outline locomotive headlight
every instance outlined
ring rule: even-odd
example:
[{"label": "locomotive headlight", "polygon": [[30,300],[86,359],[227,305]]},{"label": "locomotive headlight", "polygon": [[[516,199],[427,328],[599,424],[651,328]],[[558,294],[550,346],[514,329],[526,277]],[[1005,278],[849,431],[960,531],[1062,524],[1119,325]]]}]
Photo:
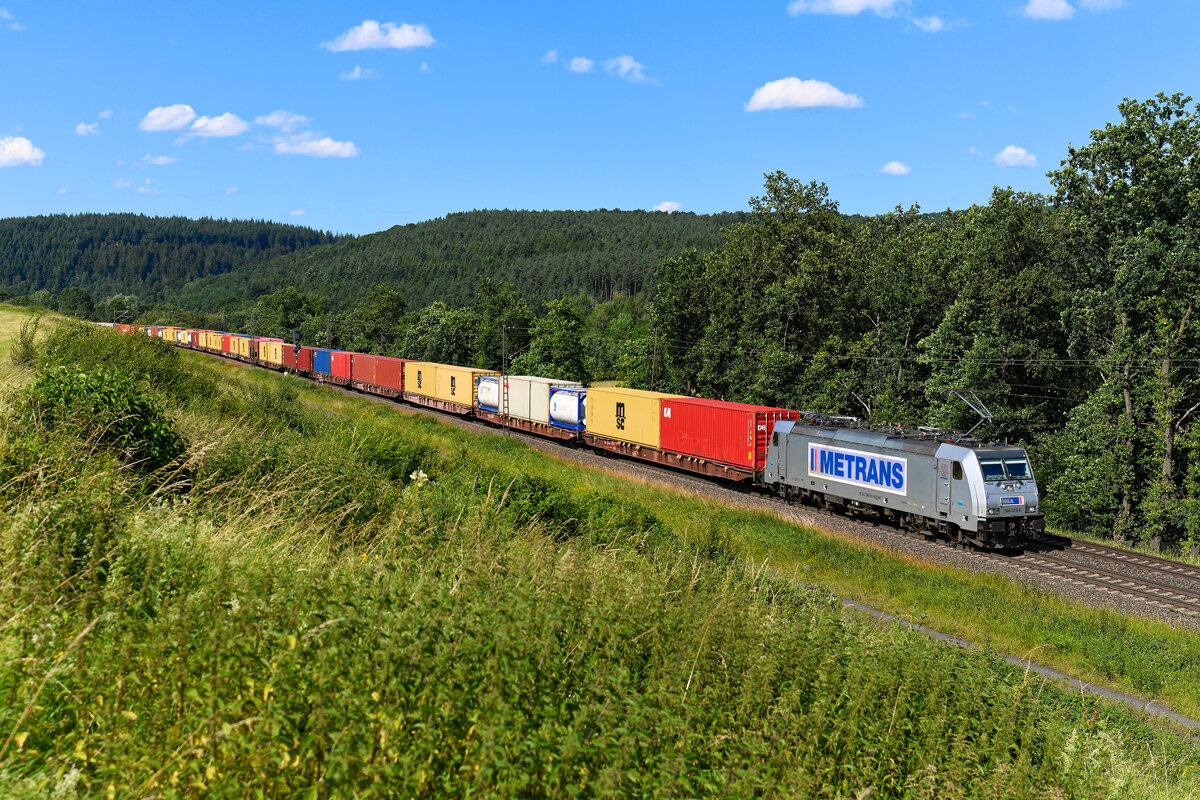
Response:
[{"label": "locomotive headlight", "polygon": [[997,507],[991,507],[987,509],[987,515],[995,515],[999,514],[1001,509]]},{"label": "locomotive headlight", "polygon": [[1027,512],[1033,514],[1038,513],[1038,507],[1035,503],[1026,507]]}]

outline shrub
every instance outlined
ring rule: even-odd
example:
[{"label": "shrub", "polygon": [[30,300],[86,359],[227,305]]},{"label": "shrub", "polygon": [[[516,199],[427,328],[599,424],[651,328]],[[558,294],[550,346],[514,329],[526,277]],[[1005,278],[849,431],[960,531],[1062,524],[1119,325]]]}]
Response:
[{"label": "shrub", "polygon": [[17,366],[32,366],[36,363],[37,352],[35,341],[41,318],[41,314],[28,317],[22,324],[16,340],[11,350],[10,355],[13,364]]},{"label": "shrub", "polygon": [[66,367],[56,367],[39,374],[34,384],[26,393],[20,415],[20,422],[49,430],[64,430],[119,454],[127,464],[146,470],[153,470],[166,466],[185,452],[187,443],[176,430],[173,422],[152,396],[129,377],[108,371],[86,373]]},{"label": "shrub", "polygon": [[166,342],[148,337],[123,335],[82,322],[63,321],[43,341],[41,360],[47,367],[66,366],[89,372],[102,370],[130,376],[134,380],[143,381],[165,397],[185,405],[197,404],[209,406],[225,397],[213,375],[205,370],[196,369],[181,358],[181,353]]}]

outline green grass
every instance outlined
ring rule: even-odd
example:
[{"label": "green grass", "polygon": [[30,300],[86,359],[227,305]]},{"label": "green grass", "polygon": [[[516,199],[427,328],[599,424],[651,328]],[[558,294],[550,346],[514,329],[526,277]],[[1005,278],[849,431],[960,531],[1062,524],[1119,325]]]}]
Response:
[{"label": "green grass", "polygon": [[887,592],[901,592],[908,569],[927,578],[912,590],[931,607],[990,586],[948,571],[935,580],[917,566],[786,524],[536,454],[510,438],[470,435],[430,419],[140,341],[63,327],[47,350],[46,365],[147,376],[136,391],[169,412],[189,447],[182,460],[156,471],[133,467],[131,450],[62,415],[35,426],[14,423],[37,397],[12,395],[0,428],[0,605],[11,610],[0,623],[0,782],[7,796],[182,796],[517,796],[1086,797],[1197,797],[1200,757],[1191,741],[1125,711],[1055,689],[992,657],[934,644],[917,634],[844,614],[834,593],[798,586],[790,572],[842,592],[835,580],[870,571]]}]

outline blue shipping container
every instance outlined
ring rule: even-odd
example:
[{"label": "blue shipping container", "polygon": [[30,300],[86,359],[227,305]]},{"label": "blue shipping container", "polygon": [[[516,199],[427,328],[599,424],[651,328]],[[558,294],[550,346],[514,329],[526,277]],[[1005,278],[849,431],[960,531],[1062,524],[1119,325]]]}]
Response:
[{"label": "blue shipping container", "polygon": [[332,351],[328,349],[313,349],[313,372],[329,375],[331,374],[331,355]]}]

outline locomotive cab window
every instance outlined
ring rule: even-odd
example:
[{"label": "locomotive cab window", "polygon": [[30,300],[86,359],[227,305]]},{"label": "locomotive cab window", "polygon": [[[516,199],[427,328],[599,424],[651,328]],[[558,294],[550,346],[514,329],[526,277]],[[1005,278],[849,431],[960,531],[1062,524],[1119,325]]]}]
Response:
[{"label": "locomotive cab window", "polygon": [[779,435],[776,431],[772,436],[772,445],[778,448],[779,444]]},{"label": "locomotive cab window", "polygon": [[960,461],[953,461],[953,476],[954,480],[962,480],[964,476],[962,465]]},{"label": "locomotive cab window", "polygon": [[1009,460],[1005,462],[1006,470],[1010,478],[1023,480],[1032,478],[1027,461],[1022,460]]},{"label": "locomotive cab window", "polygon": [[980,461],[980,466],[982,474],[984,480],[1003,480],[1005,477],[1005,470],[1002,462],[998,460],[993,461]]}]

